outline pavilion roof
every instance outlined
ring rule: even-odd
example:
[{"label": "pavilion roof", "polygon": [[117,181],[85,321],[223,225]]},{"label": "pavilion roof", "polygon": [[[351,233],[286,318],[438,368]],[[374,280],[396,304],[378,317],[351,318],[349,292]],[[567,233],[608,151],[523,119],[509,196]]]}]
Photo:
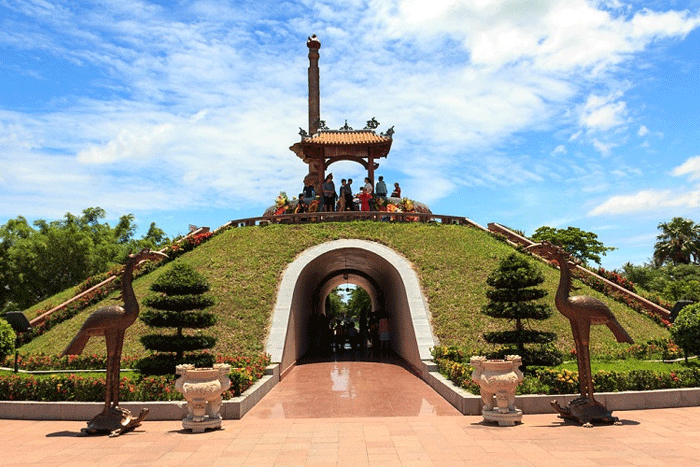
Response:
[{"label": "pavilion roof", "polygon": [[308,144],[321,145],[367,145],[391,143],[392,139],[391,136],[379,135],[373,130],[369,129],[357,130],[326,130],[324,129],[312,136],[301,138],[304,145]]}]

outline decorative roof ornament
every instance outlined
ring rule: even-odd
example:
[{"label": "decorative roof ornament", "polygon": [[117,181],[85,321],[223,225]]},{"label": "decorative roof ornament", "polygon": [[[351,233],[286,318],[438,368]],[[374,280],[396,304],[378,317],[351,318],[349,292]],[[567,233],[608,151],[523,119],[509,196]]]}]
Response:
[{"label": "decorative roof ornament", "polygon": [[366,125],[364,129],[369,129],[373,130],[377,128],[380,124],[381,123],[377,121],[375,117],[372,117],[371,120],[367,121]]},{"label": "decorative roof ornament", "polygon": [[307,42],[307,47],[312,48],[319,49],[321,46],[320,40],[318,38],[314,33],[311,37],[308,37]]},{"label": "decorative roof ornament", "polygon": [[308,134],[303,128],[299,127],[299,135],[303,138],[310,136]]},{"label": "decorative roof ornament", "polygon": [[381,136],[383,136],[391,138],[395,132],[394,130],[394,126],[391,126],[386,132],[381,134]]},{"label": "decorative roof ornament", "polygon": [[341,131],[353,131],[353,128],[349,126],[346,118],[344,126],[339,129]]},{"label": "decorative roof ornament", "polygon": [[327,130],[329,129],[327,125],[325,120],[320,120],[319,118],[318,123],[318,129],[321,130]]}]

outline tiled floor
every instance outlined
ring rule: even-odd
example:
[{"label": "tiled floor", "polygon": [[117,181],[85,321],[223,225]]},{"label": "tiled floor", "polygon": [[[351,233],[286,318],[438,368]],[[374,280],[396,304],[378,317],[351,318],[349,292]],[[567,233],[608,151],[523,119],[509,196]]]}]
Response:
[{"label": "tiled floor", "polygon": [[298,365],[244,417],[257,419],[286,418],[375,417],[461,415],[458,411],[424,382],[410,373],[392,359],[382,359],[378,361],[335,361]]},{"label": "tiled floor", "polygon": [[624,412],[615,412],[623,424],[619,426],[597,426],[587,429],[562,421],[554,415],[526,415],[521,424],[511,428],[482,423],[480,416],[459,416],[425,385],[398,366],[365,362],[339,362],[299,366],[241,420],[224,420],[222,430],[198,434],[185,432],[178,421],[147,421],[135,431],[116,438],[99,437],[77,438],[85,422],[69,422],[0,420],[0,465],[130,466],[135,465],[172,466],[195,465],[218,466],[493,466],[565,466],[670,465],[674,467],[700,465],[700,407]]}]

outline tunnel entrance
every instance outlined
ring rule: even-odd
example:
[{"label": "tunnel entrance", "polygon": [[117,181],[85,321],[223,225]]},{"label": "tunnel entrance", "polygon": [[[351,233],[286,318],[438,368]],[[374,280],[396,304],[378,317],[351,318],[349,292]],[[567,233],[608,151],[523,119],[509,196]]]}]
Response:
[{"label": "tunnel entrance", "polygon": [[332,289],[344,283],[352,283],[365,289],[371,298],[373,312],[381,311],[386,313],[389,321],[390,351],[402,359],[420,377],[426,373],[426,362],[431,359],[430,350],[436,343],[431,330],[427,306],[421,291],[418,279],[409,262],[390,248],[377,243],[360,240],[338,240],[313,247],[302,253],[284,272],[275,307],[271,329],[266,348],[274,363],[279,363],[282,376],[306,354],[315,347],[316,337],[314,333],[317,321],[326,315],[326,298]]}]

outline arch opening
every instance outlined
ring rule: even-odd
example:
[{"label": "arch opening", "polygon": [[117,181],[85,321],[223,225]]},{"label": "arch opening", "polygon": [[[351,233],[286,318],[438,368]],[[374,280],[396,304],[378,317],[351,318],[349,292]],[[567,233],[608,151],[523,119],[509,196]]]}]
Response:
[{"label": "arch opening", "polygon": [[334,287],[350,281],[368,291],[372,301],[373,311],[381,309],[388,314],[391,334],[390,349],[404,360],[421,377],[427,371],[425,362],[431,360],[430,349],[436,344],[430,325],[427,306],[421,292],[418,279],[409,262],[390,248],[377,243],[360,240],[336,240],[306,250],[285,270],[279,290],[266,350],[272,356],[272,361],[280,364],[280,369],[283,374],[293,366],[311,347],[314,338],[309,335],[312,320],[325,312],[325,298]]}]

